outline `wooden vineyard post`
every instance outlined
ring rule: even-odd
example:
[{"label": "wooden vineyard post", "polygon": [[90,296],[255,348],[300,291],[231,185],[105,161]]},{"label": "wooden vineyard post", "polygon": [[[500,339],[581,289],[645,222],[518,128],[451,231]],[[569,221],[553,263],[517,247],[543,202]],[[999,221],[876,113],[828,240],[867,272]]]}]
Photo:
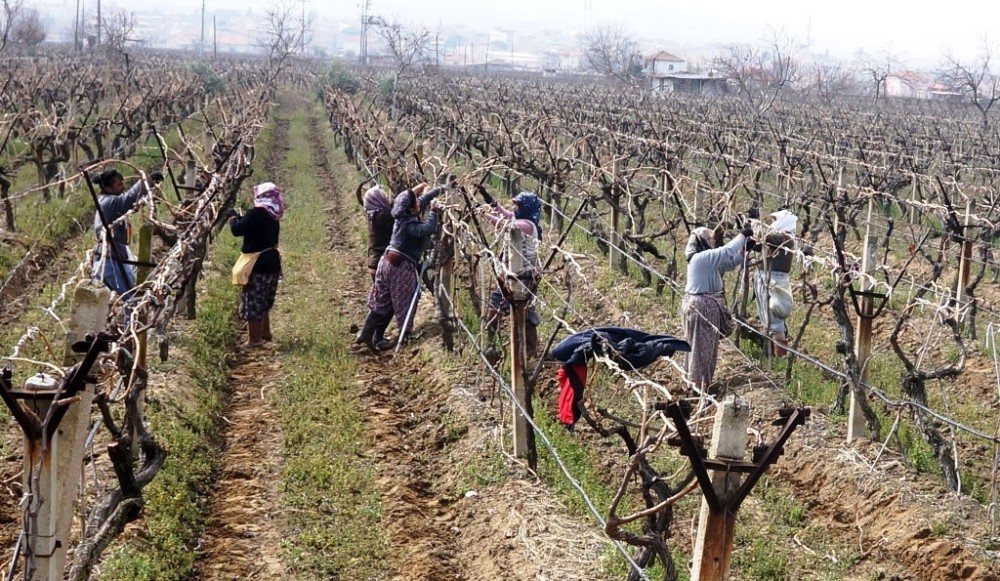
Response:
[{"label": "wooden vineyard post", "polygon": [[[145,264],[138,266],[136,281],[137,287],[146,281],[151,270],[151,266],[145,266],[150,263],[152,256],[152,225],[145,223],[139,227],[139,238],[138,261]],[[136,351],[137,366],[143,370],[147,368],[148,334],[148,330],[144,330],[138,334],[138,345]],[[144,410],[145,392],[140,394],[138,402],[138,422],[144,421]],[[132,442],[138,441],[136,430],[138,426],[133,426]],[[144,324],[144,320],[139,323]]]},{"label": "wooden vineyard post", "polygon": [[622,218],[619,203],[622,192],[618,185],[619,167],[619,161],[616,157],[613,161],[612,175],[611,196],[612,201],[611,208],[611,227],[609,251],[609,265],[613,272],[627,273],[627,269],[626,258],[622,252],[621,225]]},{"label": "wooden vineyard post", "polygon": [[[511,339],[510,343],[511,353],[511,386],[518,404],[530,415],[532,414],[531,397],[525,376],[526,360],[526,342],[525,333],[527,305],[529,301],[528,293],[522,281],[516,278],[508,279],[510,292],[511,314]],[[535,469],[534,435],[527,417],[517,405],[513,405],[513,447],[514,455],[519,458],[527,458],[531,467]],[[523,245],[523,233],[515,228],[511,233],[510,271],[515,277],[524,270],[525,266],[521,249]]]},{"label": "wooden vineyard post", "polygon": [[[152,256],[152,225],[145,223],[139,227],[138,236],[139,240],[138,255],[138,262],[145,263],[137,267],[136,285],[137,287],[146,281],[151,270],[149,266]],[[147,339],[148,331],[144,331],[139,334],[139,344],[137,350],[137,358],[140,362],[140,367],[145,367],[147,347]]]},{"label": "wooden vineyard post", "polygon": [[[703,498],[699,519],[699,525],[693,555],[691,579],[701,581],[717,580],[728,578],[733,547],[737,510],[728,508],[728,500],[740,487],[742,475],[715,470],[709,472],[713,488],[722,506],[714,510]],[[749,424],[749,405],[744,401],[731,396],[723,402],[715,417],[711,446],[709,450],[709,459],[721,458],[739,461],[743,460],[747,441],[747,428]]]},{"label": "wooden vineyard post", "polygon": [[[962,239],[961,250],[958,273],[956,284],[955,297],[956,309],[961,310],[966,287],[968,286],[971,270],[971,263],[973,247],[970,235],[971,207],[971,200],[967,202],[964,226],[962,229]],[[962,317],[956,317],[960,325],[964,322]]]},{"label": "wooden vineyard post", "polygon": [[454,337],[453,312],[449,297],[455,296],[453,285],[455,242],[453,236],[445,232],[438,243],[437,257],[440,261],[440,269],[436,287],[436,300],[438,311],[438,317],[442,332],[442,340],[445,347],[449,352],[454,350]]},{"label": "wooden vineyard post", "polygon": [[[862,273],[861,284],[862,295],[860,302],[860,310],[857,328],[855,332],[855,339],[854,350],[856,359],[861,371],[860,378],[861,383],[867,383],[869,374],[868,367],[871,350],[873,305],[870,293],[873,287],[870,275],[875,270],[876,241],[871,234],[871,229],[874,199],[870,197],[868,205],[862,264],[861,269]],[[847,442],[868,436],[868,430],[861,402],[858,398],[856,391],[852,389],[848,421]]]},{"label": "wooden vineyard post", "polygon": [[694,182],[694,199],[692,211],[692,223],[696,225],[702,224],[699,221],[704,203],[704,194],[699,182]]},{"label": "wooden vineyard post", "polygon": [[916,173],[912,173],[912,183],[910,199],[911,203],[909,214],[909,223],[915,225],[920,223],[920,215],[917,206],[918,184],[918,177]]},{"label": "wooden vineyard post", "polygon": [[[31,495],[27,512],[25,554],[29,556],[26,578],[43,581],[55,581],[63,579],[76,498],[82,474],[84,447],[95,390],[91,383],[75,395],[78,400],[71,403],[43,450],[42,439],[25,439],[23,483],[25,491],[38,491],[38,496]],[[74,365],[81,357],[71,351],[71,345],[104,328],[108,316],[111,292],[102,285],[87,281],[74,289],[72,312],[65,340],[64,365]],[[56,378],[46,374],[39,374],[27,380],[24,391],[38,396],[37,400],[23,399],[39,417],[45,417],[58,387]]]},{"label": "wooden vineyard post", "polygon": [[[195,260],[191,275],[183,290],[178,307],[187,319],[192,320],[196,319],[196,295],[197,281],[200,275],[202,260],[199,258]],[[185,188],[192,188],[187,191],[191,191],[195,188],[197,177],[197,167],[194,160],[188,160],[185,170]],[[204,250],[199,254],[203,256]]]}]

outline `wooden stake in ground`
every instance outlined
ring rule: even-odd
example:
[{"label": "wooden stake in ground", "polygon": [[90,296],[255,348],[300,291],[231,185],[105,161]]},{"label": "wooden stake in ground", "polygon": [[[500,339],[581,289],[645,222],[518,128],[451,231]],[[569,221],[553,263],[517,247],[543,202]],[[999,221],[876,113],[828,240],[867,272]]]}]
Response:
[{"label": "wooden stake in ground", "polygon": [[[728,578],[733,546],[737,506],[729,507],[729,500],[741,486],[741,474],[711,470],[710,475],[715,492],[721,506],[715,510],[703,499],[699,520],[699,526],[693,554],[691,579],[697,581],[714,581]],[[731,396],[722,403],[715,419],[709,458],[723,458],[733,460],[742,460],[745,452],[750,413],[748,403]]]},{"label": "wooden stake in ground", "polygon": [[[511,384],[517,403],[526,410],[530,406],[524,372],[526,357],[525,332],[527,299],[527,290],[521,281],[515,278],[508,281],[510,292],[509,302],[511,303]],[[531,428],[526,417],[517,405],[513,405],[513,440],[514,456],[527,459],[530,455],[529,434]],[[524,270],[524,258],[521,252],[523,245],[523,232],[514,228],[510,233],[510,272],[516,275]]]},{"label": "wooden stake in ground", "polygon": [[[964,226],[962,229],[962,240],[958,274],[956,285],[955,295],[956,309],[962,310],[962,301],[965,296],[965,290],[968,285],[971,272],[971,263],[973,247],[973,242],[970,234],[971,212],[971,207],[972,203],[970,199],[967,204],[964,222]],[[964,318],[959,313],[956,317],[960,325],[964,322]]]},{"label": "wooden stake in ground", "polygon": [[[864,244],[864,252],[862,261],[861,296],[858,324],[855,333],[855,355],[861,370],[860,380],[862,384],[866,384],[868,377],[868,366],[871,350],[873,303],[871,293],[873,286],[871,279],[871,274],[874,270],[877,250],[875,248],[877,241],[871,234],[872,217],[874,205],[874,198],[869,199]],[[855,390],[852,388],[848,422],[847,441],[851,442],[859,438],[867,437],[869,433],[862,405]]]},{"label": "wooden stake in ground", "polygon": [[[178,306],[178,311],[183,313],[187,319],[192,320],[196,319],[196,293],[197,281],[200,275],[202,260],[196,259],[191,275],[181,295]],[[194,190],[197,182],[197,167],[194,160],[188,160],[185,170],[185,187],[189,193]],[[204,255],[203,249],[200,255]]]}]

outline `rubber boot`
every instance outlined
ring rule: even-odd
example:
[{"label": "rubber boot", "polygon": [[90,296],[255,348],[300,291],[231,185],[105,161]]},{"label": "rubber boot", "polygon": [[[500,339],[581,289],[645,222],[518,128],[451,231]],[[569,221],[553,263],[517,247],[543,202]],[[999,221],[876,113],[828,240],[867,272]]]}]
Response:
[{"label": "rubber boot", "polygon": [[385,338],[385,332],[392,319],[392,314],[387,314],[376,326],[374,336],[373,338],[376,349],[380,351],[386,351],[393,348],[393,344]]},{"label": "rubber boot", "polygon": [[377,351],[374,338],[380,318],[377,314],[372,311],[369,311],[362,328],[355,341],[355,343],[364,344],[373,352]]},{"label": "rubber boot", "polygon": [[270,325],[269,311],[265,313],[261,322],[262,324],[262,338],[265,342],[269,342],[273,340]]},{"label": "rubber boot", "polygon": [[775,357],[783,357],[788,354],[785,348],[788,345],[787,336],[783,333],[775,333],[771,335],[773,352]]},{"label": "rubber boot", "polygon": [[262,320],[257,322],[248,322],[248,335],[247,346],[252,348],[254,347],[258,347],[264,344],[263,336],[263,324]]}]

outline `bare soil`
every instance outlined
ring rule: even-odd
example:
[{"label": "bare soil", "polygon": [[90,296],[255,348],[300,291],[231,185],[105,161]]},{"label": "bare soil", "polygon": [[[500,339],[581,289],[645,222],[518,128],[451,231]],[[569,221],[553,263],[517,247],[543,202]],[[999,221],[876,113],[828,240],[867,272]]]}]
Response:
[{"label": "bare soil", "polygon": [[[272,398],[283,382],[282,361],[271,343],[263,348],[241,347],[230,374],[228,407],[223,416],[223,450],[218,463],[218,474],[209,502],[208,514],[200,548],[201,557],[197,567],[197,577],[207,579],[239,579],[282,578],[287,576],[281,545],[286,534],[281,525],[281,492],[279,488],[283,462],[283,436],[278,405]],[[269,157],[264,163],[268,175],[277,176],[282,172],[290,122],[277,117]]]},{"label": "bare soil", "polygon": [[200,547],[201,557],[197,570],[198,579],[240,579],[283,578],[285,571],[280,544],[285,535],[280,523],[282,501],[279,486],[282,464],[282,434],[280,417],[272,397],[282,380],[281,361],[270,348],[240,351],[230,374],[229,405],[222,418],[226,426],[222,431],[224,446],[214,487],[209,502],[209,512]]},{"label": "bare soil", "polygon": [[[377,484],[383,507],[382,523],[390,534],[392,579],[603,579],[601,567],[606,547],[595,525],[566,515],[566,510],[549,491],[518,464],[505,460],[503,469],[510,478],[500,486],[469,487],[476,477],[470,466],[504,446],[499,425],[505,421],[479,397],[477,370],[448,370],[440,363],[448,359],[441,346],[437,327],[429,298],[425,296],[416,316],[416,340],[396,357],[390,352],[374,355],[358,349],[360,371],[357,377],[375,446],[371,456],[377,467]],[[318,121],[311,123],[311,145],[321,181],[334,185],[329,206],[331,249],[358,273],[341,281],[339,309],[347,309],[363,320],[370,280],[364,273],[365,250],[358,232],[365,218],[353,197],[355,183],[343,181],[342,174],[357,175],[342,166],[335,173],[326,160],[331,159]]]}]

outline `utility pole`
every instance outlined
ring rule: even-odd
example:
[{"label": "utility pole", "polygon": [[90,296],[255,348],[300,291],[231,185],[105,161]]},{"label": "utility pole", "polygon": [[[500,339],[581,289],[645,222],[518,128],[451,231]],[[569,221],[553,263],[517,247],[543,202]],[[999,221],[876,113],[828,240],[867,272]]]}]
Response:
[{"label": "utility pole", "polygon": [[97,44],[99,47],[102,43],[102,21],[101,4],[101,0],[97,0]]},{"label": "utility pole", "polygon": [[80,49],[79,38],[80,7],[80,0],[77,0],[76,5],[76,15],[74,23],[74,54],[78,54]]},{"label": "utility pole", "polygon": [[300,54],[304,55],[305,51],[306,22],[305,13],[305,7],[307,0],[300,0],[301,4],[302,4],[300,20]]},{"label": "utility pole", "polygon": [[511,31],[508,37],[509,41],[510,53],[510,70],[513,71],[514,69],[514,50],[513,35],[513,31]]},{"label": "utility pole", "polygon": [[198,50],[199,57],[203,57],[204,53],[205,39],[205,0],[202,0],[201,15],[201,34],[200,38],[199,51]]},{"label": "utility pole", "polygon": [[440,68],[440,33],[436,33],[435,38],[435,62],[437,67]]},{"label": "utility pole", "polygon": [[213,60],[217,59],[217,31],[216,16],[213,12]]},{"label": "utility pole", "polygon": [[361,32],[360,36],[359,57],[360,64],[364,66],[368,64],[368,39],[370,20],[369,14],[370,8],[370,0],[362,0]]}]

